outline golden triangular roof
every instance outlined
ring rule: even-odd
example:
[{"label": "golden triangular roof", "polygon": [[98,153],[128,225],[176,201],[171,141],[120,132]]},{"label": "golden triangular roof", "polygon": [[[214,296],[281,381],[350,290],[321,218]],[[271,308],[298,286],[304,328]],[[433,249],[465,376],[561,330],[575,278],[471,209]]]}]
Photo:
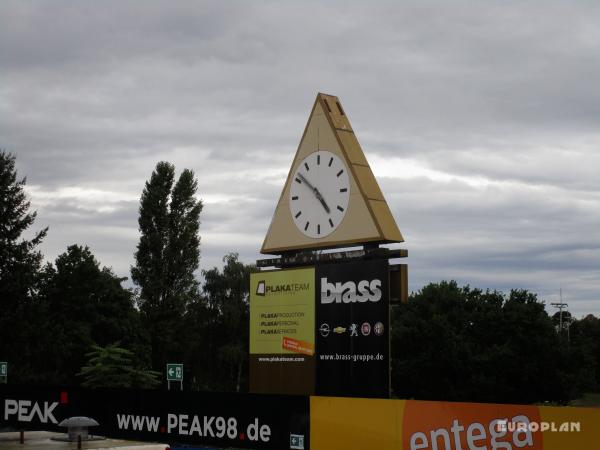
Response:
[{"label": "golden triangular roof", "polygon": [[[293,250],[347,247],[372,243],[384,243],[403,242],[404,240],[354,133],[347,116],[336,96],[319,93],[313,107],[269,228],[261,249],[262,254],[280,254]],[[350,172],[350,198],[346,215],[337,229],[325,237],[317,239],[307,237],[299,231],[293,222],[288,201],[290,186],[293,180],[293,175],[301,161],[310,154],[319,150],[326,150],[335,154],[345,162]]]}]

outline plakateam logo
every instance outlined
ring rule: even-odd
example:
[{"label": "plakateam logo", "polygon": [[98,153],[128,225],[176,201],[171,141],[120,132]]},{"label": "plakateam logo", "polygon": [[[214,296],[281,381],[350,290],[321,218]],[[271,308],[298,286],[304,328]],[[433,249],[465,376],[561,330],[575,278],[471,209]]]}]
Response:
[{"label": "plakateam logo", "polygon": [[260,280],[257,285],[256,292],[257,296],[275,295],[293,293],[299,292],[306,291],[310,289],[310,283],[283,283],[269,284],[264,280]]},{"label": "plakateam logo", "polygon": [[352,281],[331,283],[324,276],[321,280],[321,304],[340,303],[353,303],[357,302],[362,303],[369,301],[374,302],[380,301],[382,297],[381,287],[382,283],[380,279],[366,280],[362,280],[357,283]]}]

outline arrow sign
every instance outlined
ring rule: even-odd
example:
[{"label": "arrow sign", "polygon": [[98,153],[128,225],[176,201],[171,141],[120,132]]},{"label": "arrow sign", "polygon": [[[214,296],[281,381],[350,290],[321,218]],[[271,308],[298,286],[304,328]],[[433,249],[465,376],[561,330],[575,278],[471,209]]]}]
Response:
[{"label": "arrow sign", "polygon": [[177,381],[181,382],[183,378],[183,365],[174,363],[172,364],[167,364],[167,381]]}]

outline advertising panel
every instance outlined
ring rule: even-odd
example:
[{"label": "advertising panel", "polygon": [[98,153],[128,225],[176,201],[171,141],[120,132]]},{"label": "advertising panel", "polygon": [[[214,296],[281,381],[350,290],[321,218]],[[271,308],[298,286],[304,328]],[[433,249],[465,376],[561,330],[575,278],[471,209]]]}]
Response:
[{"label": "advertising panel", "polygon": [[[403,424],[403,445],[405,449],[413,449],[478,450],[484,448],[496,450],[500,449],[507,450],[522,448],[537,450],[543,449],[543,436],[539,428],[528,428],[529,424],[540,423],[540,414],[538,406],[528,405],[479,404],[469,403],[454,403],[427,401],[406,401]],[[514,423],[523,424],[523,428],[510,425]]]},{"label": "advertising panel", "polygon": [[42,430],[67,432],[57,425],[64,419],[75,416],[86,416],[95,419],[100,425],[89,430],[92,434],[116,438],[133,439],[146,441],[214,446],[227,448],[280,449],[290,448],[291,441],[298,443],[297,448],[309,449],[309,401],[308,397],[219,393],[187,393],[128,389],[124,390],[101,389],[97,390],[49,388],[4,385],[0,387],[0,428],[11,427],[18,430]]},{"label": "advertising panel", "polygon": [[389,276],[387,260],[372,260],[352,263],[321,265],[317,266],[316,348],[317,352],[316,389],[317,395],[324,395],[389,398]]},{"label": "advertising panel", "polygon": [[367,448],[417,450],[515,450],[520,449],[543,450],[588,450],[597,448],[600,441],[600,409],[564,407],[544,407],[532,405],[461,403],[428,401],[319,397],[310,397],[310,422],[311,448],[333,450],[361,450]]},{"label": "advertising panel", "polygon": [[315,344],[314,340],[315,318],[315,269],[311,267],[301,269],[268,271],[251,274],[250,285],[250,390],[256,393],[314,394],[315,364]]},{"label": "advertising panel", "polygon": [[19,385],[0,385],[0,429],[65,431],[57,424],[70,416],[88,416],[98,421],[99,426],[89,430],[95,435],[155,442],[221,447],[225,448],[357,450],[371,449],[438,450],[587,450],[596,449],[600,440],[600,408],[552,407],[529,405],[489,404],[380,399],[189,392],[173,392],[130,389],[101,389],[97,390]]}]

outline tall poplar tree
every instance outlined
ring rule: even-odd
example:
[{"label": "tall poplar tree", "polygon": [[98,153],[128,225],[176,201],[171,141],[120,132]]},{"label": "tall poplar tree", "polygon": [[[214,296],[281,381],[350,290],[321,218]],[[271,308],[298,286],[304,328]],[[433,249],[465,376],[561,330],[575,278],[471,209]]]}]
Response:
[{"label": "tall poplar tree", "polygon": [[15,164],[15,155],[0,150],[0,316],[0,360],[9,361],[11,373],[19,378],[26,356],[22,350],[27,346],[27,336],[30,328],[35,326],[31,324],[30,306],[33,301],[42,260],[42,255],[37,248],[45,236],[48,228],[37,232],[29,239],[23,237],[23,233],[32,225],[36,217],[36,212],[29,212],[30,203],[24,190],[26,178],[18,179]]},{"label": "tall poplar tree", "polygon": [[195,277],[195,272],[198,268],[200,255],[199,220],[202,204],[195,196],[197,189],[197,181],[192,170],[184,169],[175,183],[175,167],[167,162],[159,162],[146,184],[141,197],[138,222],[141,235],[135,254],[135,265],[131,269],[132,279],[140,287],[139,304],[147,328],[151,334],[154,368],[162,370],[164,364],[184,354],[178,341],[181,320],[189,304],[199,295],[198,282]]}]

